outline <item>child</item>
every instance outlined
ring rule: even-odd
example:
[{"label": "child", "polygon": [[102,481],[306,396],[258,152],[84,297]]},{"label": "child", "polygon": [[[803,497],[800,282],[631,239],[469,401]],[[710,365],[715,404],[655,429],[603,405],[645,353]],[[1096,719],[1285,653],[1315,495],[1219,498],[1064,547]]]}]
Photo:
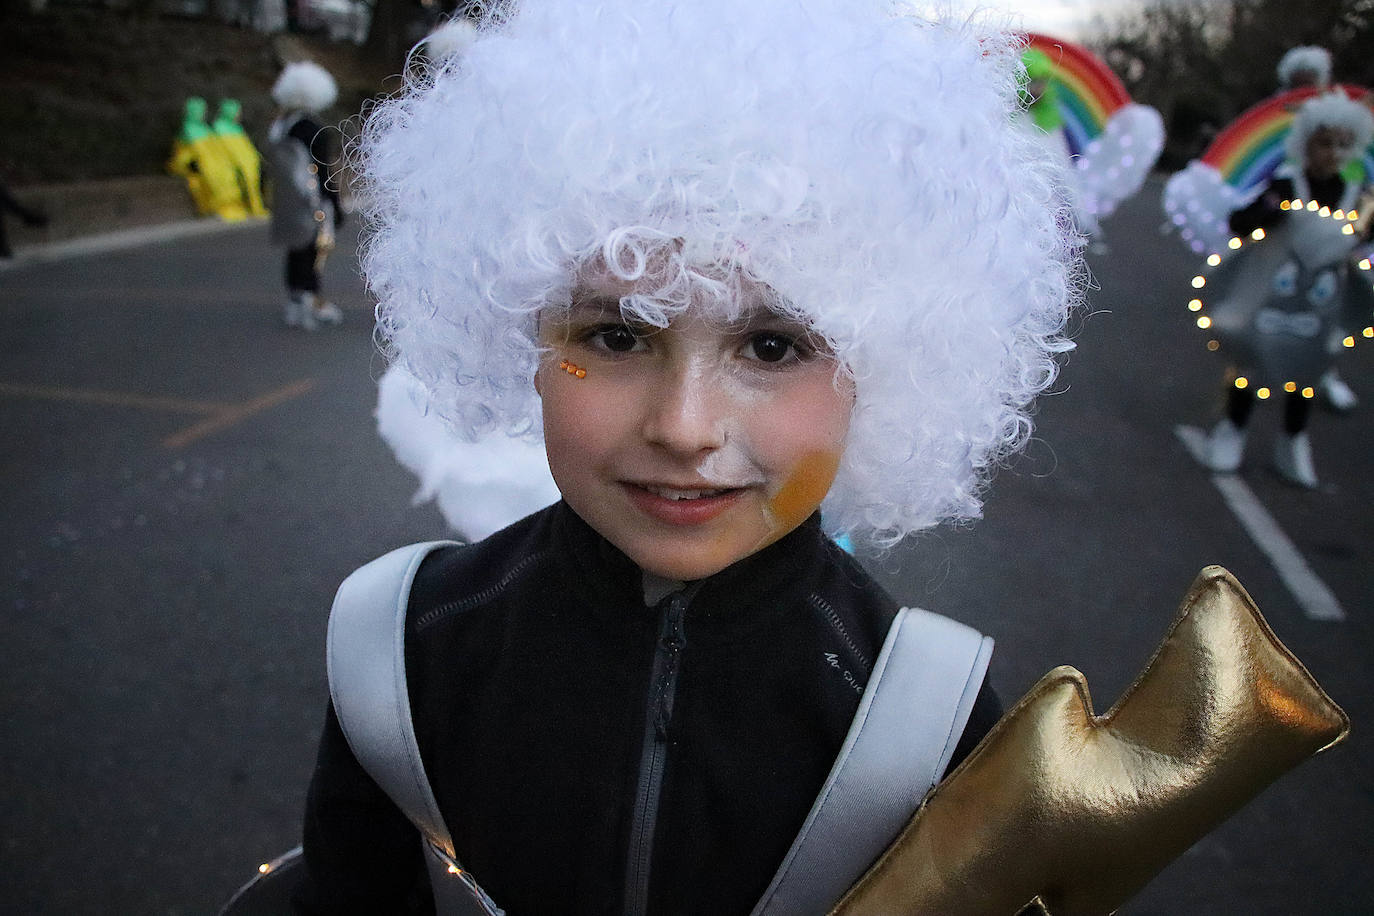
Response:
[{"label": "child", "polygon": [[[1275,443],[1274,466],[1285,479],[1306,489],[1319,485],[1306,429],[1315,385],[1329,374],[1333,352],[1328,339],[1341,328],[1340,292],[1349,269],[1339,259],[1354,247],[1355,237],[1333,249],[1335,257],[1320,262],[1300,256],[1280,262],[1269,287],[1273,301],[1255,304],[1260,315],[1282,311],[1291,317],[1283,322],[1269,321],[1279,330],[1266,333],[1258,320],[1250,332],[1252,350],[1263,355],[1241,369],[1237,382],[1228,387],[1226,416],[1211,430],[1205,461],[1211,469],[1228,473],[1239,469],[1244,451],[1247,425],[1260,384],[1294,384],[1284,397],[1283,433]],[[1287,140],[1288,162],[1252,204],[1232,214],[1229,227],[1239,236],[1247,236],[1257,229],[1269,230],[1297,218],[1303,223],[1293,227],[1294,248],[1311,248],[1331,227],[1305,209],[1297,216],[1286,210],[1292,200],[1313,201],[1331,211],[1350,211],[1359,206],[1363,187],[1342,176],[1342,169],[1368,145],[1374,135],[1374,113],[1341,92],[1322,94],[1304,103],[1296,114]],[[1302,369],[1303,377],[1266,378],[1279,362]],[[1314,243],[1301,246],[1302,237],[1312,238]]]},{"label": "child", "polygon": [[337,87],[331,75],[316,63],[305,61],[288,64],[272,88],[272,95],[282,112],[269,129],[269,161],[273,176],[272,240],[286,248],[285,272],[288,297],[283,313],[285,325],[313,332],[320,324],[341,324],[342,310],[322,297],[320,275],[325,260],[334,243],[334,233],[344,220],[337,188],[329,180],[329,166],[338,159],[331,136],[314,118],[337,99]]},{"label": "child", "polygon": [[[456,887],[471,911],[743,913],[813,877],[793,842],[816,817],[813,805],[910,616],[819,528],[882,547],[943,520],[977,516],[983,476],[1028,439],[1030,400],[1050,383],[1082,277],[1058,169],[1015,123],[1019,47],[1010,35],[974,34],[966,24],[899,18],[879,0],[566,2],[497,7],[463,60],[447,59],[370,115],[360,151],[373,234],[363,255],[388,352],[427,387],[433,404],[469,437],[511,430],[542,437],[563,500],[469,547],[427,545],[394,553],[349,577],[331,618],[331,703],[307,806],[301,913],[396,912],[429,906],[428,865],[441,911]],[[999,717],[999,702],[983,684],[989,642],[932,614],[922,662],[892,661],[892,669],[926,677],[903,719],[939,723],[898,769],[923,758],[922,785],[874,828],[865,851],[838,844],[821,857],[854,860],[823,890],[800,891],[798,912],[825,912],[895,834],[928,789]],[[380,611],[382,645],[399,632],[394,653],[356,637],[352,624]],[[377,692],[359,688],[362,668],[392,665]],[[375,745],[358,720],[395,733]],[[402,770],[376,765],[379,745]]]}]

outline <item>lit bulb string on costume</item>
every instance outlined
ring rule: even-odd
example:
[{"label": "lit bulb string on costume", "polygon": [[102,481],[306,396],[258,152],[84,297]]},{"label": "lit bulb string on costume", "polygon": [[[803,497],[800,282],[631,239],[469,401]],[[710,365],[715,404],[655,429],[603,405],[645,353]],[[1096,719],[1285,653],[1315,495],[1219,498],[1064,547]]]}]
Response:
[{"label": "lit bulb string on costume", "polygon": [[[1233,236],[1226,245],[1228,255],[1213,251],[1206,259],[1206,270],[1192,278],[1191,285],[1197,292],[1187,305],[1188,310],[1196,315],[1195,326],[1208,333],[1206,348],[1215,353],[1226,348],[1222,338],[1228,334],[1241,334],[1244,330],[1236,327],[1225,328],[1209,310],[1202,297],[1209,284],[1207,272],[1219,267],[1234,254],[1271,238],[1264,228],[1257,228],[1246,237]],[[1313,200],[1293,199],[1280,202],[1280,209],[1287,212],[1337,222],[1341,236],[1355,236],[1361,215],[1358,210],[1332,209]],[[1280,313],[1261,314],[1255,323],[1272,325],[1264,329],[1271,333],[1287,331],[1308,338],[1318,336],[1321,327],[1308,328],[1302,325],[1306,319],[1316,323],[1315,312],[1302,312],[1285,317]],[[1374,302],[1374,265],[1367,255],[1354,262],[1349,282],[1369,291],[1364,302]],[[1344,336],[1341,342],[1345,349],[1353,348],[1360,339],[1374,339],[1374,310],[1366,305],[1359,316],[1362,329]],[[1253,387],[1256,398],[1265,400],[1275,393],[1274,389],[1241,372],[1233,380],[1234,387],[1242,390]],[[1288,393],[1300,393],[1303,398],[1314,398],[1314,388],[1288,376],[1274,386]]]}]

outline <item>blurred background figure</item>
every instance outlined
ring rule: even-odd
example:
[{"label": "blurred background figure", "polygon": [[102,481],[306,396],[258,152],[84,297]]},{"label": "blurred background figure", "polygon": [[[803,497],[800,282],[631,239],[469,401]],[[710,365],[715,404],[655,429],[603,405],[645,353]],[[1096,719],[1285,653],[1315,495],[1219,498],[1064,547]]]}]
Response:
[{"label": "blurred background figure", "polygon": [[1323,48],[1314,46],[1300,46],[1291,49],[1283,55],[1277,66],[1277,75],[1280,92],[1303,88],[1325,89],[1330,86],[1332,65],[1330,52]]},{"label": "blurred background figure", "polygon": [[26,225],[38,227],[47,224],[47,217],[39,211],[25,206],[13,196],[4,182],[0,180],[0,258],[7,259],[13,257],[5,227],[4,213],[15,213]]},{"label": "blurred background figure", "polygon": [[199,214],[214,215],[229,222],[245,219],[249,213],[237,172],[223,145],[206,121],[208,107],[204,98],[193,96],[186,99],[183,111],[183,118],[167,167],[168,172],[184,177]]},{"label": "blurred background figure", "polygon": [[1154,108],[1134,102],[1118,76],[1102,60],[1083,46],[1031,32],[1022,58],[1025,71],[1022,98],[1027,126],[1067,164],[1065,192],[1072,206],[1079,231],[1089,237],[1094,253],[1107,252],[1100,221],[1113,213],[1119,204],[1139,191],[1165,144],[1162,118]]},{"label": "blurred background figure", "polygon": [[242,202],[249,215],[261,217],[267,214],[261,195],[261,176],[260,155],[240,124],[241,104],[237,99],[227,98],[221,100],[216,117],[210,127],[235,172]]},{"label": "blurred background figure", "polygon": [[313,331],[321,324],[341,324],[342,311],[322,296],[320,278],[324,263],[335,242],[335,233],[343,218],[337,187],[329,181],[329,167],[338,162],[337,131],[326,131],[316,118],[337,99],[337,85],[329,72],[314,62],[304,61],[287,64],[271,91],[281,113],[269,130],[269,167],[272,195],[272,240],[286,249],[285,264],[287,299],[284,309],[285,325]]},{"label": "blurred background figure", "polygon": [[1368,241],[1370,223],[1355,224],[1350,215],[1366,202],[1367,185],[1346,179],[1343,171],[1374,139],[1374,112],[1341,91],[1313,96],[1299,108],[1287,137],[1287,160],[1249,205],[1230,214],[1229,227],[1237,236],[1254,240],[1226,263],[1215,279],[1204,286],[1218,305],[1204,317],[1219,332],[1220,344],[1235,366],[1228,386],[1226,415],[1209,435],[1204,463],[1213,470],[1230,473],[1240,468],[1247,439],[1246,428],[1256,400],[1283,390],[1283,429],[1274,447],[1274,467],[1287,481],[1309,489],[1319,485],[1306,428],[1315,387],[1332,374],[1333,340],[1351,339],[1343,329],[1351,313],[1368,315],[1371,302],[1370,283],[1350,258],[1362,240]]}]

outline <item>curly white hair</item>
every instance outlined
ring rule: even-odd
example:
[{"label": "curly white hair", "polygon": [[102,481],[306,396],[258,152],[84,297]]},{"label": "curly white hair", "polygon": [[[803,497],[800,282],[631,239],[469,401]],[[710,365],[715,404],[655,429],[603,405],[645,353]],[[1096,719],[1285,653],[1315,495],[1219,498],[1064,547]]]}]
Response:
[{"label": "curly white hair", "polygon": [[1330,51],[1318,46],[1299,46],[1291,49],[1283,55],[1277,66],[1277,78],[1281,89],[1294,89],[1293,80],[1297,74],[1306,72],[1314,75],[1316,88],[1324,88],[1329,85],[1331,79],[1332,65]]},{"label": "curly white hair", "polygon": [[1374,115],[1366,105],[1352,99],[1343,91],[1335,90],[1308,99],[1298,108],[1285,141],[1286,159],[1297,164],[1305,161],[1307,146],[1313,134],[1321,128],[1334,128],[1349,131],[1353,141],[1349,151],[1352,159],[1368,146],[1374,137]]},{"label": "curly white hair", "polygon": [[577,267],[600,258],[624,279],[652,281],[658,292],[623,299],[625,316],[659,326],[703,298],[727,313],[739,307],[741,274],[775,292],[774,307],[806,321],[827,340],[858,390],[840,473],[823,507],[828,528],[883,545],[944,520],[977,517],[986,475],[1030,436],[1029,402],[1054,380],[1066,316],[1081,298],[1084,275],[1058,164],[1014,124],[1022,40],[1008,32],[896,13],[886,0],[563,0],[502,6],[486,17],[465,57],[441,59],[371,113],[355,153],[372,231],[363,256],[384,349],[429,388],[434,405],[469,439],[498,429],[538,435],[536,313],[568,305]]},{"label": "curly white hair", "polygon": [[320,65],[311,61],[301,61],[287,64],[274,84],[271,93],[273,100],[282,108],[313,113],[318,113],[331,106],[337,98],[338,92],[337,85],[331,74]]}]

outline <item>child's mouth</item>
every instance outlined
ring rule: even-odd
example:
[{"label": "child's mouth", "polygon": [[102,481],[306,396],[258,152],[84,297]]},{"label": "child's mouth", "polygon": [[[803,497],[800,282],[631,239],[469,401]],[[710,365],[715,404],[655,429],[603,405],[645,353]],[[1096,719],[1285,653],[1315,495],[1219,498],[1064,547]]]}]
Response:
[{"label": "child's mouth", "polygon": [[718,496],[730,491],[730,488],[686,490],[644,485],[644,489],[653,494],[662,498],[676,501],[693,500]]},{"label": "child's mouth", "polygon": [[683,488],[627,482],[625,486],[632,500],[641,511],[657,520],[675,525],[696,525],[712,520],[728,509],[746,489],[737,487],[715,488]]}]

